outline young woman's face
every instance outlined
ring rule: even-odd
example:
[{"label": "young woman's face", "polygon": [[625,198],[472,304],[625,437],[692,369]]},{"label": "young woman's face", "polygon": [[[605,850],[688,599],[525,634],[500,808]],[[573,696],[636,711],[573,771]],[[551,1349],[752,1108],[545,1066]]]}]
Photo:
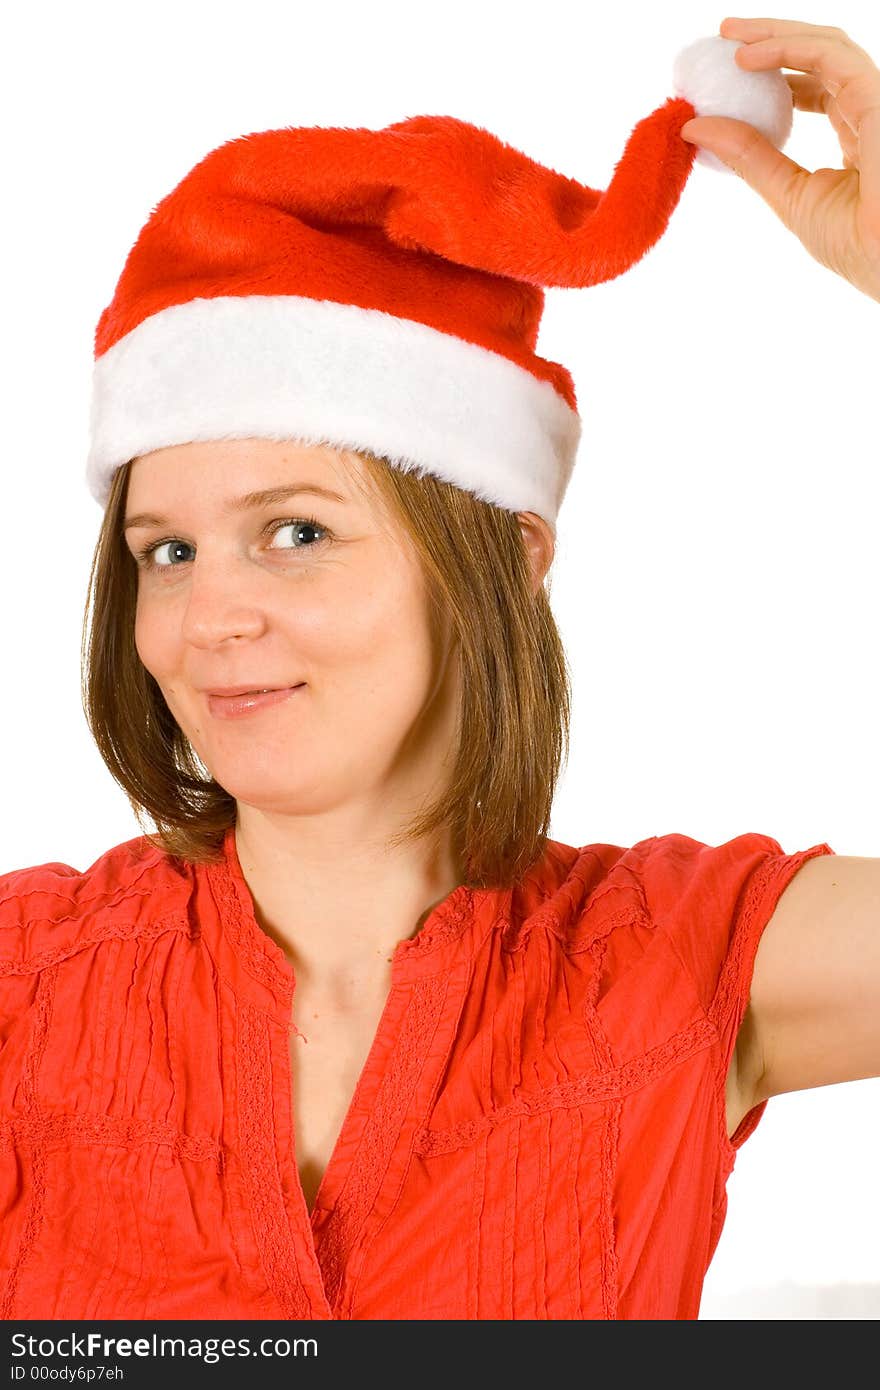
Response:
[{"label": "young woman's face", "polygon": [[[149,513],[159,520],[125,527],[126,544],[139,563],[135,638],[139,657],[161,689],[170,711],[213,777],[235,798],[268,813],[308,815],[359,802],[366,818],[392,797],[408,820],[417,808],[408,798],[434,794],[437,771],[454,738],[457,663],[432,640],[424,579],[408,538],[374,496],[356,486],[368,478],[358,456],[326,448],[252,439],[184,444],[139,456],[131,466],[125,523]],[[221,687],[278,688],[302,686],[288,699],[233,720],[212,713],[207,691]],[[240,510],[229,505],[248,492],[298,487],[289,497]],[[334,492],[333,498],[305,490],[310,485]],[[138,553],[156,542],[155,553],[141,560]]]}]

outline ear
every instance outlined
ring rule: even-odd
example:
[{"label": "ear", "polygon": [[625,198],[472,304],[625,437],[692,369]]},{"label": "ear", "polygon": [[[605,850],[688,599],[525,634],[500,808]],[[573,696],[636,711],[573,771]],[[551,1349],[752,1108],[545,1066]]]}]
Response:
[{"label": "ear", "polygon": [[518,512],[518,518],[531,572],[533,593],[537,593],[553,560],[555,551],[555,532],[543,518],[531,512]]}]

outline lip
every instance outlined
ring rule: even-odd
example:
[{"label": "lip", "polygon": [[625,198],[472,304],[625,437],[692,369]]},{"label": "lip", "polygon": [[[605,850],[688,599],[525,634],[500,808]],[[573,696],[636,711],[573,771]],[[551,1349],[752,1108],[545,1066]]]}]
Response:
[{"label": "lip", "polygon": [[208,707],[211,714],[220,718],[234,718],[261,711],[285,701],[304,687],[304,683],[291,687],[269,690],[264,694],[245,693],[232,696],[219,696],[206,691]]},{"label": "lip", "polygon": [[209,696],[214,696],[226,698],[239,696],[264,690],[270,692],[275,690],[296,688],[294,686],[280,687],[245,687],[220,687],[203,690],[203,693]]}]

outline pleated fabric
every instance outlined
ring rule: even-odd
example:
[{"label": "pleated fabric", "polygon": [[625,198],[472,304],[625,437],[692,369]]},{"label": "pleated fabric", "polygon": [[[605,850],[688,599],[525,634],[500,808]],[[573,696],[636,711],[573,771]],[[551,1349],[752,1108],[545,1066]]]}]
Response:
[{"label": "pleated fabric", "polygon": [[726,1213],[726,1184],[739,1148],[760,1120],[767,1102],[747,1114],[731,1140],[725,1130],[725,1085],[760,937],[782,891],[806,859],[834,851],[824,842],[789,856],[770,836],[749,832],[714,847],[675,832],[625,847],[599,843],[577,848],[553,840],[522,882],[506,890],[456,887],[394,952],[388,1002],[310,1214],[296,1164],[289,1047],[295,979],[289,960],[260,927],[229,829],[220,865],[194,866],[166,856],[140,837],[115,846],[84,871],[53,862],[0,875],[0,1317],[7,1319],[693,1319]]}]

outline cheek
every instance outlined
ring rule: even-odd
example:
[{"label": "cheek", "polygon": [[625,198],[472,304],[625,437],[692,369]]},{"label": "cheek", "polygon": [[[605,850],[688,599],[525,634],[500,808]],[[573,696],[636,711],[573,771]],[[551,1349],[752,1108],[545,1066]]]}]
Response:
[{"label": "cheek", "polygon": [[[336,666],[341,676],[346,669],[355,680],[367,677],[371,689],[395,692],[402,685],[409,687],[422,684],[435,663],[426,605],[410,580],[401,578],[362,586],[343,603],[336,601],[317,614],[311,631],[316,653],[320,641],[323,660]],[[306,623],[306,611],[299,613],[299,623]],[[302,628],[304,651],[308,637]]]},{"label": "cheek", "polygon": [[147,606],[139,605],[136,612],[134,631],[135,647],[140,660],[150,674],[158,680],[169,670],[173,670],[174,656],[174,643],[171,635],[157,618],[156,612]]},{"label": "cheek", "polygon": [[188,709],[193,697],[191,683],[185,675],[195,665],[202,667],[211,664],[205,661],[195,662],[182,634],[180,615],[172,613],[170,605],[144,603],[138,605],[135,616],[134,637],[136,652],[143,666],[157,683],[170,710],[181,724],[189,722]]}]

